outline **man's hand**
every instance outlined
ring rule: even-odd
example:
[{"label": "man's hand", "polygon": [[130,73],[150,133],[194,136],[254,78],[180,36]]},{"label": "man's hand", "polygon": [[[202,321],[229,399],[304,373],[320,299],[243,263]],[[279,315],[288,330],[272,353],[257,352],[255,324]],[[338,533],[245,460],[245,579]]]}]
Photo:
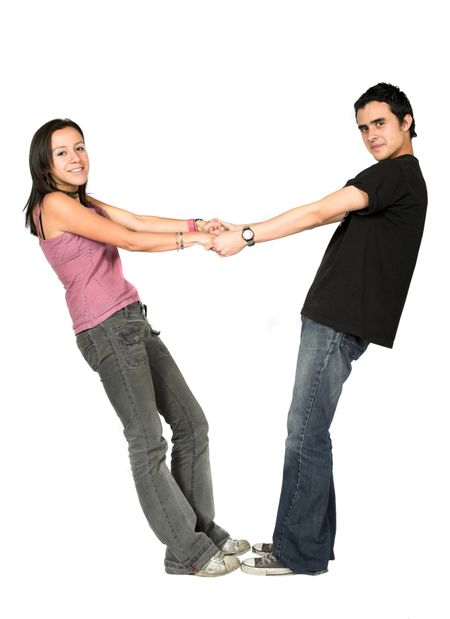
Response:
[{"label": "man's hand", "polygon": [[218,235],[213,241],[210,248],[222,257],[226,257],[239,253],[246,245],[246,241],[242,238],[241,229],[241,228],[230,231],[226,231]]}]

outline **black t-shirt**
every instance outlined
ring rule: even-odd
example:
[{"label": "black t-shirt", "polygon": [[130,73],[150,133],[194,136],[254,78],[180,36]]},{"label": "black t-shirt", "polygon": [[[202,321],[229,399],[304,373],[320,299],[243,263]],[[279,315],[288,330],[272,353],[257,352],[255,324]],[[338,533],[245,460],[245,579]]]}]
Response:
[{"label": "black t-shirt", "polygon": [[350,212],[341,223],[333,235],[303,306],[302,314],[319,323],[360,337],[370,342],[388,347],[392,347],[416,262],[422,236],[427,206],[427,190],[417,159],[411,155],[404,155],[397,158],[380,161],[347,182],[346,186],[353,185],[369,195],[369,206],[359,211]]}]

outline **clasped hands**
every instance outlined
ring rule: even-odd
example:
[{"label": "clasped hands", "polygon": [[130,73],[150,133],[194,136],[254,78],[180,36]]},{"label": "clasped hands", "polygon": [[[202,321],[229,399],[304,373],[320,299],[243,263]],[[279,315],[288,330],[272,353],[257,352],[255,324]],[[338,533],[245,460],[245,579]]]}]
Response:
[{"label": "clasped hands", "polygon": [[242,237],[242,225],[231,224],[218,219],[213,219],[204,223],[202,227],[202,232],[206,233],[207,238],[202,244],[205,250],[210,250],[222,257],[227,257],[235,254],[242,250],[246,245],[245,241]]}]

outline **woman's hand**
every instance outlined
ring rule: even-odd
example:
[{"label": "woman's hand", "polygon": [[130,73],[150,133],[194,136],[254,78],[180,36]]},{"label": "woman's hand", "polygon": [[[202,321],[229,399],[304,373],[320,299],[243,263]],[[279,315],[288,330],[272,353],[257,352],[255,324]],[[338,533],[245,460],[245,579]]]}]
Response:
[{"label": "woman's hand", "polygon": [[212,246],[216,236],[215,234],[202,232],[196,232],[194,237],[196,242],[204,247],[204,249],[208,250],[212,249]]},{"label": "woman's hand", "polygon": [[246,245],[246,241],[242,238],[241,227],[234,230],[226,231],[216,236],[211,245],[211,249],[219,255],[223,257],[229,256],[239,253]]},{"label": "woman's hand", "polygon": [[212,220],[199,222],[198,228],[200,232],[204,232],[211,233],[216,235],[224,231],[237,230],[242,228],[242,226],[237,225],[225,222],[217,218],[213,218]]}]

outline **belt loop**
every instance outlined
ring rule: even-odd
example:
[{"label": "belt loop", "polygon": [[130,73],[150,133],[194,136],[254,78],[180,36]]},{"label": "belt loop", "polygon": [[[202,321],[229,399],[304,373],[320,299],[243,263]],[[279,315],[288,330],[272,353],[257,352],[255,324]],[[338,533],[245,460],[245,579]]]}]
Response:
[{"label": "belt loop", "polygon": [[145,318],[147,317],[147,306],[145,304],[140,301],[139,301],[142,313]]}]

